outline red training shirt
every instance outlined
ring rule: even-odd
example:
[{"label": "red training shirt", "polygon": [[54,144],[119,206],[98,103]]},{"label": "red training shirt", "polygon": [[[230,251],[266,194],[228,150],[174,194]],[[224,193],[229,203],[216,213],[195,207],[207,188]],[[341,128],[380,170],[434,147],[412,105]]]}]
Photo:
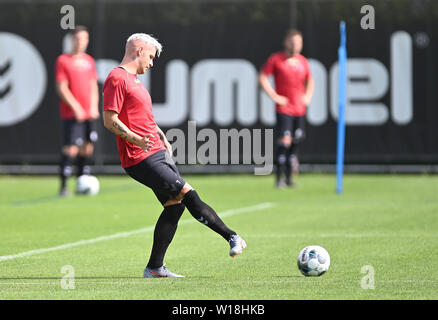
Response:
[{"label": "red training shirt", "polygon": [[131,74],[121,67],[117,67],[112,70],[105,81],[103,88],[103,110],[111,110],[118,113],[118,118],[133,132],[143,137],[147,134],[154,134],[150,139],[154,144],[151,149],[147,152],[137,145],[133,144],[116,135],[118,149],[122,167],[125,168],[135,165],[156,152],[165,148],[164,144],[160,138],[154,118],[150,94],[140,81],[135,74]]},{"label": "red training shirt", "polygon": [[306,107],[302,101],[306,88],[306,81],[311,78],[311,71],[307,60],[303,55],[299,54],[295,55],[293,60],[283,52],[276,52],[270,56],[261,69],[264,74],[274,76],[276,92],[280,95],[287,97],[289,99],[289,103],[284,106],[276,105],[276,112],[279,113],[296,116],[303,116],[306,112]]},{"label": "red training shirt", "polygon": [[[97,74],[94,59],[89,55],[85,53],[80,54],[75,56],[68,54],[62,54],[57,58],[55,66],[55,78],[56,82],[68,81],[68,86],[73,95],[83,108],[86,115],[86,119],[90,119],[91,98],[90,81],[97,81]],[[62,119],[74,119],[74,113],[70,106],[68,105],[61,99],[60,102],[60,115]]]}]

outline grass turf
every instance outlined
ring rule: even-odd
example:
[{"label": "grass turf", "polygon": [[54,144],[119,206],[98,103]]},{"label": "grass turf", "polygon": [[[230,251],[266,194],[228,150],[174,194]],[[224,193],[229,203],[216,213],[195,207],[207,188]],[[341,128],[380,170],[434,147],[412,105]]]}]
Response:
[{"label": "grass turf", "polygon": [[[224,222],[246,240],[248,247],[241,256],[231,259],[228,255],[229,246],[221,237],[193,219],[186,210],[165,259],[168,269],[187,277],[179,279],[143,279],[142,275],[152,244],[153,227],[162,209],[152,192],[128,177],[99,177],[102,191],[95,197],[77,196],[65,199],[56,197],[58,182],[57,177],[0,177],[0,256],[7,256],[38,249],[47,248],[145,228],[141,231],[47,252],[36,252],[27,256],[0,261],[0,299],[220,299],[266,299],[438,299],[438,176],[420,175],[347,175],[344,181],[344,195],[335,194],[335,176],[321,174],[303,174],[298,177],[299,188],[275,190],[272,176],[228,175],[184,176],[204,200],[220,214],[225,213]],[[331,255],[331,267],[324,276],[307,278],[301,275],[296,266],[297,256],[302,247],[313,244],[324,246]],[[75,290],[61,289],[63,274],[60,269],[67,264],[74,268]],[[368,265],[374,268],[374,289],[363,290],[361,268]],[[244,209],[259,204],[263,205],[253,210]],[[74,183],[72,179],[69,184],[73,190]]]}]

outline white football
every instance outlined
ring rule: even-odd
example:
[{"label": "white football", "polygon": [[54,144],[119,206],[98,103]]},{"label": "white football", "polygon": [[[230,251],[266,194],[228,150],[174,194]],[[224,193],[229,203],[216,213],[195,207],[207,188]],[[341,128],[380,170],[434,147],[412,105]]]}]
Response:
[{"label": "white football", "polygon": [[303,275],[308,276],[320,276],[326,272],[329,268],[330,264],[330,257],[327,251],[323,247],[315,245],[311,245],[313,246],[308,246],[301,250],[298,256],[297,263],[299,269]]},{"label": "white football", "polygon": [[99,192],[100,184],[99,186],[99,181],[95,176],[89,175],[82,175],[78,177],[77,182],[77,187],[76,191],[78,194],[89,195],[95,195]]}]

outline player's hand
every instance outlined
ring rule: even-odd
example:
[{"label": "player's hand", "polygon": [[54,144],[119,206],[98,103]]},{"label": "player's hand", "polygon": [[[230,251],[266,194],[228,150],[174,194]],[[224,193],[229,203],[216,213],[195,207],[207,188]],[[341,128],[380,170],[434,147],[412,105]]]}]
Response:
[{"label": "player's hand", "polygon": [[284,106],[288,104],[289,103],[289,99],[287,97],[279,95],[277,95],[274,100],[276,104],[281,105],[279,106]]},{"label": "player's hand", "polygon": [[304,95],[302,99],[303,104],[306,106],[308,106],[310,104],[311,98],[309,96],[305,95]]},{"label": "player's hand", "polygon": [[81,108],[77,108],[74,112],[75,120],[78,122],[82,122],[86,120],[86,114],[84,110],[80,107]]},{"label": "player's hand", "polygon": [[148,152],[150,149],[154,144],[154,142],[149,139],[154,136],[152,135],[154,134],[146,134],[145,136],[141,138],[139,144],[138,144],[144,151]]},{"label": "player's hand", "polygon": [[95,110],[91,110],[90,113],[90,118],[94,120],[98,119],[100,116],[99,111]]}]

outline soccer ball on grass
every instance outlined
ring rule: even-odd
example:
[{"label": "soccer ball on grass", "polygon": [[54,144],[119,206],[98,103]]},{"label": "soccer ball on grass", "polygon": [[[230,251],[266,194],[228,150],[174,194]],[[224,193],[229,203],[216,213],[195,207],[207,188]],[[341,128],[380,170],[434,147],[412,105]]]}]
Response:
[{"label": "soccer ball on grass", "polygon": [[90,175],[80,175],[77,180],[77,184],[76,193],[82,195],[96,195],[99,191],[99,187],[100,187],[98,179],[94,176]]},{"label": "soccer ball on grass", "polygon": [[311,245],[313,246],[308,246],[301,250],[298,256],[297,263],[299,269],[304,276],[320,276],[326,272],[329,268],[330,264],[330,257],[327,251],[323,247],[315,245]]}]

